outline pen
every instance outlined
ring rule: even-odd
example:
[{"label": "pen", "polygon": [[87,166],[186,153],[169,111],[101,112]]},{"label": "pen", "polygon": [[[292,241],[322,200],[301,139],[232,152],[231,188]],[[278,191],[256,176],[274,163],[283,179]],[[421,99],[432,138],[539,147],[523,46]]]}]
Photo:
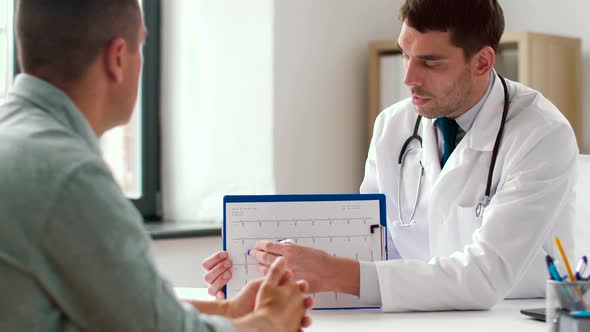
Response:
[{"label": "pen", "polygon": [[584,276],[585,271],[587,267],[588,261],[587,256],[583,256],[579,261],[576,268],[575,276],[578,280],[587,281],[590,279],[590,276]]},{"label": "pen", "polygon": [[[291,244],[295,243],[292,239],[286,238],[280,238],[275,240],[275,242],[281,243],[284,244]],[[246,251],[246,255],[248,255],[249,257],[251,249],[249,249]]]},{"label": "pen", "polygon": [[551,279],[557,281],[563,281],[563,279],[554,263],[554,259],[549,255],[546,255],[546,263],[548,268],[549,274]]},{"label": "pen", "polygon": [[566,255],[560,240],[559,237],[556,237],[555,240],[557,246],[560,252],[567,270],[570,280],[573,282],[577,281],[577,280],[573,273]]},{"label": "pen", "polygon": [[572,317],[581,318],[590,318],[590,311],[586,310],[582,310],[584,311],[575,311],[570,313],[570,314]]}]

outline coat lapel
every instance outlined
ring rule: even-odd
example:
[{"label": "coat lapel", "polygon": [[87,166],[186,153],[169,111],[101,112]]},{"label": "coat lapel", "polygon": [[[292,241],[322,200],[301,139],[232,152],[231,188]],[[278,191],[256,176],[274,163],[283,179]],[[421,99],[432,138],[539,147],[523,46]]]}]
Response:
[{"label": "coat lapel", "polygon": [[442,182],[456,171],[465,170],[465,167],[470,167],[473,165],[467,165],[461,160],[472,160],[465,155],[470,153],[479,152],[492,151],[498,131],[500,127],[504,101],[504,92],[502,84],[498,77],[494,82],[488,98],[477,115],[470,130],[469,130],[453,152],[442,170],[440,168],[435,129],[434,124],[430,120],[431,133],[433,137],[432,142],[428,140],[428,146],[424,146],[428,154],[436,156],[436,160],[426,160],[430,166],[433,162],[434,169],[438,168],[432,192],[434,193],[437,187]]},{"label": "coat lapel", "polygon": [[422,162],[425,169],[426,175],[429,179],[437,179],[441,171],[440,160],[438,150],[436,132],[433,122],[429,119],[423,119],[422,122],[423,128],[422,137],[424,138],[423,147],[423,151]]}]

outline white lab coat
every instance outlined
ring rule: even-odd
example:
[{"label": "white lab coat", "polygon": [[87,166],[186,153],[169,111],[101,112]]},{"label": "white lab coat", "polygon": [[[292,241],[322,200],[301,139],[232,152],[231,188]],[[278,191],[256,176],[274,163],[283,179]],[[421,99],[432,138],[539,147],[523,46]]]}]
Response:
[{"label": "white lab coat", "polygon": [[496,79],[489,96],[470,128],[441,171],[436,132],[431,119],[422,119],[419,132],[423,139],[423,149],[414,149],[405,161],[414,167],[404,168],[403,211],[406,221],[411,212],[417,186],[418,160],[422,160],[425,170],[420,198],[416,214],[416,225],[404,228],[398,225],[398,191],[399,169],[397,161],[403,143],[412,134],[417,115],[410,99],[401,101],[381,113],[376,120],[361,193],[384,192],[387,197],[387,215],[391,253],[398,251],[401,258],[377,263],[383,311],[487,309],[506,297],[543,297],[548,276],[543,255],[547,252],[558,258],[553,239],[559,235],[569,253],[573,248],[572,228],[575,210],[575,195],[573,188],[575,182],[578,149],[571,126],[558,109],[539,93],[518,83],[507,80],[510,96],[510,107],[493,177],[491,202],[480,218],[476,217],[475,208],[484,195],[493,146],[501,121],[504,97],[501,81]]}]

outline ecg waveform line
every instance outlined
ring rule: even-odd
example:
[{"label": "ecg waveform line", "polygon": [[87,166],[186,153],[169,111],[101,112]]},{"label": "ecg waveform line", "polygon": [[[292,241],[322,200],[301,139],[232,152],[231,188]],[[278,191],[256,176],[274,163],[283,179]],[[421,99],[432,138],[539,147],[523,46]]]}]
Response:
[{"label": "ecg waveform line", "polygon": [[236,224],[242,224],[242,228],[245,224],[256,223],[260,224],[273,223],[277,223],[277,225],[280,223],[291,222],[295,224],[302,222],[311,222],[314,227],[316,222],[327,222],[331,224],[339,222],[347,222],[349,225],[351,221],[363,221],[365,224],[369,221],[376,220],[376,218],[370,217],[362,217],[360,218],[324,218],[302,219],[266,219],[244,220],[232,220],[231,223]]},{"label": "ecg waveform line", "polygon": [[[332,241],[333,239],[344,238],[348,239],[350,241],[351,238],[363,238],[367,241],[367,238],[373,238],[373,235],[369,234],[365,234],[361,235],[344,235],[340,236],[336,235],[324,236],[288,236],[288,238],[293,240],[296,242],[301,239],[310,239],[314,240],[319,239],[329,239]],[[264,239],[269,239],[264,237],[246,237],[242,238],[235,238],[231,241],[256,241]]]}]

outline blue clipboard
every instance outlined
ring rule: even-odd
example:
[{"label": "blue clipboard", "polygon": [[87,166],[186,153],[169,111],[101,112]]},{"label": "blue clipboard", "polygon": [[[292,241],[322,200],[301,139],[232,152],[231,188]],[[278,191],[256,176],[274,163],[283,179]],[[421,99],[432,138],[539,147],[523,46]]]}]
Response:
[{"label": "blue clipboard", "polygon": [[[381,235],[382,247],[384,258],[387,259],[387,238],[386,198],[384,194],[296,194],[294,195],[229,195],[224,197],[223,204],[223,226],[222,230],[223,244],[223,250],[228,250],[227,238],[228,208],[228,204],[239,203],[266,203],[299,202],[337,202],[374,201],[378,202],[379,228]],[[360,306],[358,307],[330,307],[314,308],[314,310],[342,310],[365,309],[374,309],[379,308],[374,306]],[[371,225],[371,232],[372,234],[376,225]],[[224,293],[227,294],[227,287],[224,287]]]}]

